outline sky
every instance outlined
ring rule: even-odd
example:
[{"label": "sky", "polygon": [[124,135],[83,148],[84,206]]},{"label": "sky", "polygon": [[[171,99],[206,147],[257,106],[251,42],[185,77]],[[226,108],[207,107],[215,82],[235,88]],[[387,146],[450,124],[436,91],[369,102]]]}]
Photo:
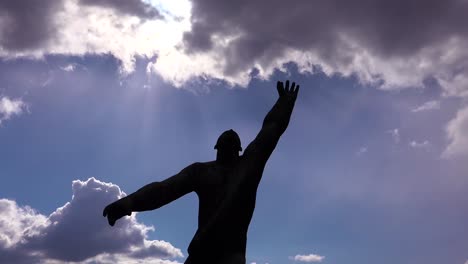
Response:
[{"label": "sky", "polygon": [[249,229],[246,258],[248,264],[288,264],[311,263],[338,264],[468,264],[468,206],[465,201],[468,190],[468,47],[468,2],[464,0],[429,1],[403,0],[310,1],[222,0],[59,0],[39,1],[0,1],[0,263],[48,263],[52,264],[131,263],[181,264],[187,256],[187,248],[197,228],[198,199],[193,192],[155,211],[139,213],[121,219],[111,228],[101,213],[105,206],[151,182],[164,180],[191,164],[215,159],[214,143],[223,130],[233,129],[239,133],[244,148],[256,137],[265,116],[277,99],[276,82],[290,80],[300,84],[301,88],[289,126],[267,164],[258,191],[256,209]]}]

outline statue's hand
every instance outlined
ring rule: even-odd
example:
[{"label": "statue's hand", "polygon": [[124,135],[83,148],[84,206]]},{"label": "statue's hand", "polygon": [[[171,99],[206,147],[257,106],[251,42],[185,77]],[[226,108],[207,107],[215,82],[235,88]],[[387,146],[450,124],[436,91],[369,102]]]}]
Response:
[{"label": "statue's hand", "polygon": [[130,200],[126,197],[117,201],[106,206],[104,210],[103,211],[103,216],[108,218],[108,221],[111,226],[114,226],[115,222],[122,217],[127,215],[129,216],[132,214]]},{"label": "statue's hand", "polygon": [[278,81],[277,83],[277,87],[278,93],[280,98],[283,98],[289,101],[295,102],[294,101],[296,100],[299,89],[300,86],[298,84],[297,87],[294,81],[291,86],[290,88],[289,85],[289,79],[288,81],[287,79],[285,87],[283,84],[283,82]]}]

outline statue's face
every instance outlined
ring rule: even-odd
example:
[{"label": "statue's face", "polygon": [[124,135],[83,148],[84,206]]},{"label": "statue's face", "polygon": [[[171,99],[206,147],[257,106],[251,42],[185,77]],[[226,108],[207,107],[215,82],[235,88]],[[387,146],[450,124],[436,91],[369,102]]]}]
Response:
[{"label": "statue's face", "polygon": [[222,146],[218,146],[217,149],[218,153],[239,153],[239,150],[237,146],[233,145],[220,145]]},{"label": "statue's face", "polygon": [[239,156],[239,151],[237,148],[231,147],[222,147],[224,148],[219,148],[217,151],[216,157],[217,161],[224,162],[228,162],[235,161]]},{"label": "statue's face", "polygon": [[217,160],[222,161],[231,161],[239,157],[239,153],[242,149],[240,144],[240,139],[237,134],[237,133],[232,130],[228,130],[228,131],[223,132],[218,139],[216,144],[214,148],[218,150],[217,153]]}]

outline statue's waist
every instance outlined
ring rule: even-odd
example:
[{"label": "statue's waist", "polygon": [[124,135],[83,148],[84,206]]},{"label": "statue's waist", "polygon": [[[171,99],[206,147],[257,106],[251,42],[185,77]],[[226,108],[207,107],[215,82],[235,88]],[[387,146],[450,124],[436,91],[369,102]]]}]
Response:
[{"label": "statue's waist", "polygon": [[223,256],[225,255],[243,253],[241,254],[245,254],[246,250],[247,232],[232,232],[228,226],[226,230],[216,230],[215,232],[202,234],[197,231],[195,235],[188,248],[189,254],[202,257],[208,254],[212,255],[216,252]]}]

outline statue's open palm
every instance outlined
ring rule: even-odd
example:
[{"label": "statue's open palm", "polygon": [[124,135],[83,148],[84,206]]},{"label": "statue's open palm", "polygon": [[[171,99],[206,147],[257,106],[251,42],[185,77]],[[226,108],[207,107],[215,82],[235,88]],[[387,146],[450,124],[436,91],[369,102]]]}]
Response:
[{"label": "statue's open palm", "polygon": [[297,87],[294,81],[291,86],[290,88],[289,84],[289,80],[287,80],[284,87],[284,85],[283,82],[278,81],[277,84],[277,88],[280,98],[283,98],[289,101],[293,101],[294,102],[296,100],[299,89],[300,86],[298,84]]}]

